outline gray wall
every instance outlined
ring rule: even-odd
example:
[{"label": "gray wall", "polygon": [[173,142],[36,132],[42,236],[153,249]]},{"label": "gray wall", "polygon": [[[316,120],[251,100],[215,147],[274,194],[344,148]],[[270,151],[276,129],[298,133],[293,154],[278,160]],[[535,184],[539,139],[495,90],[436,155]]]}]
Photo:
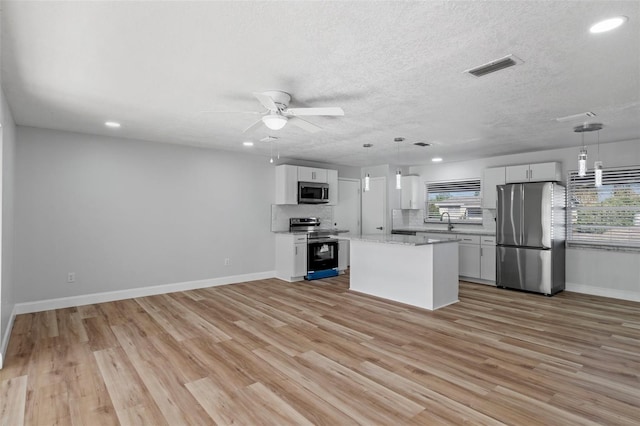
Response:
[{"label": "gray wall", "polygon": [[[269,271],[274,269],[274,238],[270,231],[270,210],[274,194],[274,166],[261,157],[196,148],[25,127],[18,127],[16,165],[16,251],[15,258],[16,302],[26,302]],[[67,283],[68,272],[76,272],[76,284]],[[224,266],[224,258],[231,258],[231,266]]]},{"label": "gray wall", "polygon": [[15,125],[3,92],[0,88],[0,122],[2,126],[2,224],[2,243],[0,294],[0,351],[4,350],[1,344],[8,342],[9,322],[15,303],[15,287],[13,261],[14,253],[14,174],[15,152]]}]

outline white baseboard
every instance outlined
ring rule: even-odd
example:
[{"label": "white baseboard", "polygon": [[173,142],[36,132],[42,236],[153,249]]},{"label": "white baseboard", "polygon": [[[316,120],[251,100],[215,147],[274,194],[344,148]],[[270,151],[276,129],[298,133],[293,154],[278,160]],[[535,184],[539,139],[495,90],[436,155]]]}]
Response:
[{"label": "white baseboard", "polygon": [[275,277],[275,271],[264,271],[266,272],[253,273],[194,281],[135,288],[131,289],[97,293],[75,296],[22,303],[15,304],[14,315],[44,311],[93,304],[134,298],[169,293],[244,282],[271,278]]},{"label": "white baseboard", "polygon": [[624,290],[610,289],[579,284],[566,283],[565,290],[573,292],[599,296],[632,301],[640,302],[640,292],[634,291]]},{"label": "white baseboard", "polygon": [[17,314],[15,306],[14,307],[11,314],[6,328],[3,335],[1,336],[0,345],[0,370],[3,366],[3,361],[7,352],[10,337],[14,321]]}]

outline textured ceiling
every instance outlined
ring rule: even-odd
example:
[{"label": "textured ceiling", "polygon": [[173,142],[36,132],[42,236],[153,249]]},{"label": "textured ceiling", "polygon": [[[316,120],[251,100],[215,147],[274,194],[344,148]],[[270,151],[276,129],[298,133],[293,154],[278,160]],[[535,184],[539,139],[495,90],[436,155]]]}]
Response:
[{"label": "textured ceiling", "polygon": [[[400,164],[422,164],[439,155],[450,161],[580,145],[580,136],[571,129],[583,121],[557,122],[555,118],[592,110],[605,127],[600,133],[601,143],[640,139],[640,1],[580,1],[323,2],[58,2],[2,1],[2,67],[4,87],[16,124],[232,150],[269,155],[269,144],[258,140],[270,134],[279,137],[278,148],[285,157],[357,166],[399,162],[394,136],[407,138],[400,146]],[[200,111],[263,111],[252,92],[276,89],[292,94],[291,107],[341,106],[345,117],[307,117],[324,129],[314,135],[291,125],[270,133],[263,127],[248,135],[241,132],[260,116],[240,113],[204,113]],[[510,54],[514,54],[525,63],[480,78],[472,77],[462,71]],[[630,17],[626,25],[606,34],[592,35],[587,30],[596,21],[618,14]],[[107,119],[123,123],[118,131],[103,127]],[[415,147],[413,142],[431,142],[432,148]],[[250,139],[257,145],[248,149],[241,144]],[[372,149],[362,149],[363,143],[373,143]]]}]

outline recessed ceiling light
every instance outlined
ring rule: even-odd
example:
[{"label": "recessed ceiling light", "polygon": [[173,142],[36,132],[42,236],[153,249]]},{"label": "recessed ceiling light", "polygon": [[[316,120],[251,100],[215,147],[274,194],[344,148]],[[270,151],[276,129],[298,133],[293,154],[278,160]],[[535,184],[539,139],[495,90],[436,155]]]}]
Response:
[{"label": "recessed ceiling light", "polygon": [[599,22],[595,24],[588,30],[592,33],[600,33],[609,31],[614,29],[620,26],[625,23],[629,19],[625,16],[617,16],[619,17],[610,18]]},{"label": "recessed ceiling light", "polygon": [[244,140],[243,145],[247,147],[251,147],[255,145],[254,144],[252,141],[245,141]]},{"label": "recessed ceiling light", "polygon": [[442,162],[443,160],[443,158],[439,157],[435,157],[430,161],[435,162]]},{"label": "recessed ceiling light", "polygon": [[422,142],[417,142],[415,143],[414,144],[414,145],[422,147],[427,147],[432,145],[430,143]]},{"label": "recessed ceiling light", "polygon": [[362,145],[364,146],[362,147],[366,148],[370,148],[374,145],[370,143],[366,143]]},{"label": "recessed ceiling light", "polygon": [[120,128],[121,126],[121,124],[117,122],[113,121],[107,121],[103,124],[105,124],[105,126],[112,128]]}]

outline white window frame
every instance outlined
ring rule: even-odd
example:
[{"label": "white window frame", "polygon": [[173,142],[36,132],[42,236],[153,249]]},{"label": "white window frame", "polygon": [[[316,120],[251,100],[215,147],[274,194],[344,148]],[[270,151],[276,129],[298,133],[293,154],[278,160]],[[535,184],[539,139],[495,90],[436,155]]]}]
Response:
[{"label": "white window frame", "polygon": [[[567,237],[566,241],[568,247],[585,247],[631,251],[640,251],[640,166],[626,166],[628,167],[607,168],[603,169],[603,186],[599,188],[594,187],[595,179],[593,170],[588,171],[585,177],[579,177],[576,171],[569,172],[567,180]],[[614,205],[606,204],[615,188],[618,192],[626,187],[631,189],[632,194],[628,197],[621,199],[622,205]],[[634,194],[638,195],[637,201]],[[580,202],[581,197],[584,201]]]},{"label": "white window frame", "polygon": [[[480,215],[475,215],[471,218],[464,219],[452,213],[450,222],[458,224],[482,225],[481,188],[481,178],[468,178],[470,179],[429,182],[425,182],[425,206],[424,223],[441,223],[441,215],[436,216],[430,216],[429,211],[429,193],[434,191],[439,192],[477,192],[478,195],[474,196],[477,200],[477,208]],[[448,221],[446,215],[443,220]]]}]

